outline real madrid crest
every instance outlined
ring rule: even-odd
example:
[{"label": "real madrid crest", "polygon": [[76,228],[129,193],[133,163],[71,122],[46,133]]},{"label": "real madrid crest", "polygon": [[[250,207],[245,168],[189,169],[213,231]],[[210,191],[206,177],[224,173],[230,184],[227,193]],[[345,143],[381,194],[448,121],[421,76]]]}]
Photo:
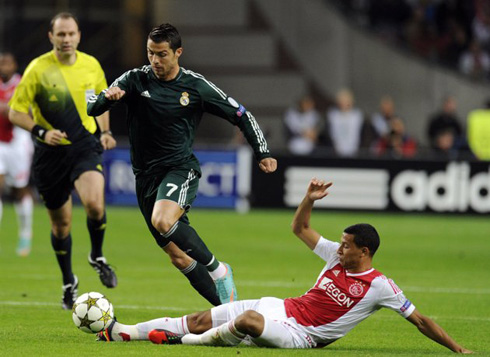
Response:
[{"label": "real madrid crest", "polygon": [[187,92],[183,92],[180,99],[180,103],[182,106],[186,106],[190,103],[189,94]]}]

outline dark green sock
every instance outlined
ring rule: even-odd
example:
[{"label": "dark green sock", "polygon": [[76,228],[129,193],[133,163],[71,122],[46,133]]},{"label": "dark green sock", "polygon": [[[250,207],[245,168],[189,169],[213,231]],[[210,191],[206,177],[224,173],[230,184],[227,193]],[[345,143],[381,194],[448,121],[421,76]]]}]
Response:
[{"label": "dark green sock", "polygon": [[203,241],[194,229],[189,225],[178,221],[168,232],[161,235],[164,237],[169,239],[173,242],[183,251],[193,259],[205,266],[209,264],[213,259],[213,254],[209,250]]},{"label": "dark green sock", "polygon": [[202,265],[193,260],[193,263],[186,268],[181,271],[186,277],[189,281],[195,290],[209,302],[213,305],[217,306],[221,304],[219,297],[217,294],[216,287],[206,268]]},{"label": "dark green sock", "polygon": [[106,215],[104,211],[104,215],[101,220],[97,220],[91,219],[87,217],[87,227],[89,232],[91,243],[91,259],[94,260],[98,257],[103,257],[102,248],[105,233],[106,223]]},{"label": "dark green sock", "polygon": [[65,239],[58,239],[51,231],[51,241],[52,247],[56,255],[57,260],[62,273],[63,279],[63,285],[69,284],[74,282],[74,278],[72,270],[71,259],[72,238],[70,233]]},{"label": "dark green sock", "polygon": [[211,272],[217,269],[219,265],[220,262],[216,259],[213,257],[214,258],[211,263],[206,266],[207,270],[207,271]]}]

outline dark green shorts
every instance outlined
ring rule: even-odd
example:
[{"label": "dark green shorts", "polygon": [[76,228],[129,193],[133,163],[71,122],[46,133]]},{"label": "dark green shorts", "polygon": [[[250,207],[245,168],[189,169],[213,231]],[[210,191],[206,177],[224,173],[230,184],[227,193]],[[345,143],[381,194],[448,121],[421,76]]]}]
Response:
[{"label": "dark green shorts", "polygon": [[33,161],[33,172],[36,185],[41,198],[47,208],[52,210],[60,208],[69,198],[74,187],[74,183],[81,174],[87,171],[97,171],[103,174],[102,163],[102,157],[103,149],[98,140],[94,138],[93,139],[84,141],[83,145],[79,144],[66,146],[50,146],[40,143],[36,143]]},{"label": "dark green shorts", "polygon": [[[179,204],[179,206],[187,212],[190,208],[197,195],[199,177],[199,173],[192,169],[181,167],[170,168],[161,174],[148,177],[136,178],[136,193],[139,206],[148,227],[159,246],[164,247],[171,241],[163,237],[153,226],[151,220],[154,206],[156,201],[163,199],[171,200]],[[180,220],[188,224],[189,222],[185,213]]]}]

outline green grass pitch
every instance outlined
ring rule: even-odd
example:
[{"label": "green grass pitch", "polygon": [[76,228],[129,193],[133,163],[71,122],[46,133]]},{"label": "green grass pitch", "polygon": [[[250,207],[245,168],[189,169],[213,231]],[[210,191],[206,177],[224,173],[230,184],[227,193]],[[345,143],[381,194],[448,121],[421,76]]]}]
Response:
[{"label": "green grass pitch", "polygon": [[[0,235],[0,356],[129,356],[133,355],[148,356],[303,356],[307,355],[396,356],[451,355],[450,351],[427,339],[409,323],[392,311],[382,310],[366,320],[342,339],[323,349],[307,350],[280,350],[239,347],[232,348],[153,345],[149,342],[119,343],[96,343],[94,336],[78,331],[71,320],[71,312],[60,310],[61,278],[50,244],[48,215],[40,205],[35,210],[33,251],[28,258],[15,256],[16,236],[15,214],[12,206],[6,204]],[[490,224],[489,217],[330,212],[317,210],[313,213],[312,225],[327,238],[339,239],[342,229],[353,223],[368,222],[376,226],[381,236],[381,246],[373,261],[375,267],[396,281],[421,312],[433,318],[464,346],[483,355],[490,354]],[[136,208],[108,208],[108,224],[104,252],[110,263],[116,267],[120,285],[114,289],[107,289],[100,284],[98,277],[88,264],[89,241],[83,210],[76,206],[73,217],[73,267],[80,280],[79,292],[98,291],[104,293],[113,302],[117,318],[124,323],[133,323],[164,316],[178,316],[211,307],[190,286],[155,243],[144,225],[142,216]],[[232,264],[240,299],[274,296],[283,298],[302,294],[312,285],[323,266],[322,262],[290,232],[292,210],[274,211],[259,210],[243,215],[230,211],[194,209],[190,214],[191,222],[218,258]]]}]

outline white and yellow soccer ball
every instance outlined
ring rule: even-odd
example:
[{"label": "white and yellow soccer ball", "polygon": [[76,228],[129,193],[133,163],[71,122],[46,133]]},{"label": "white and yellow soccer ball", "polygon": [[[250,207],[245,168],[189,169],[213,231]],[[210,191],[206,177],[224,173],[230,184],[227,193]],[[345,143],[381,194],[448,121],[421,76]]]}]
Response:
[{"label": "white and yellow soccer ball", "polygon": [[73,306],[72,311],[72,319],[76,326],[81,330],[87,333],[96,333],[101,331],[108,327],[114,318],[114,312],[113,307],[109,300],[102,294],[97,292],[88,292],[90,293],[85,293],[78,297]]}]

